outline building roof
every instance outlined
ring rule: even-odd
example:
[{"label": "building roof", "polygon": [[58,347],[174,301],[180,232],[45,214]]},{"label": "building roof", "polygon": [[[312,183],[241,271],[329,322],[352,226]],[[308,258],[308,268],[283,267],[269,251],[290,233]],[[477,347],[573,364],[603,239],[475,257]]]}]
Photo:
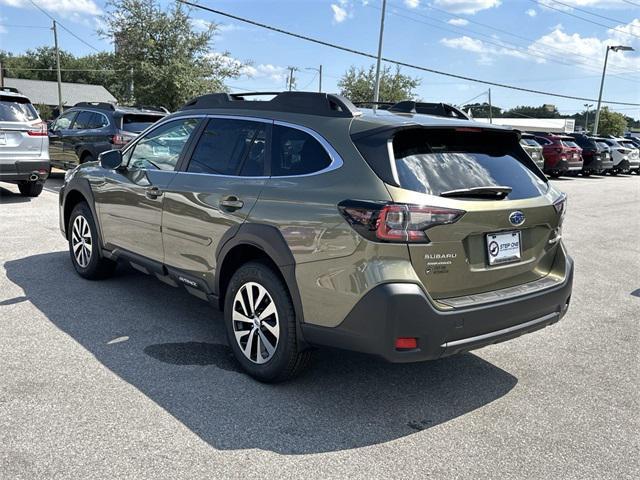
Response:
[{"label": "building roof", "polygon": [[[57,82],[51,81],[34,80],[10,78],[4,77],[4,86],[17,88],[20,92],[29,98],[33,104],[43,104],[51,106],[58,106],[58,97]],[[61,86],[62,92],[63,105],[69,107],[74,105],[79,102],[100,102],[117,103],[116,99],[107,89],[100,85],[83,84],[77,83],[62,82]]]},{"label": "building roof", "polygon": [[[528,118],[506,118],[501,117],[492,119],[493,124],[509,126],[521,130],[536,132],[569,133],[573,132],[575,128],[575,119],[550,119]],[[474,118],[475,121],[485,123],[489,123],[489,119],[485,118]]]}]

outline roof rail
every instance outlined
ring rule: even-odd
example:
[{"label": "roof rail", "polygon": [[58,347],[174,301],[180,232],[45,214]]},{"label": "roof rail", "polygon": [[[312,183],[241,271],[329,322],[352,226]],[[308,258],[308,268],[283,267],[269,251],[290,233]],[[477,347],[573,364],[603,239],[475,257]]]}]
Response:
[{"label": "roof rail", "polygon": [[461,110],[449,104],[440,102],[441,103],[414,102],[416,101],[405,100],[397,103],[390,107],[388,111],[399,113],[412,113],[425,114],[446,117],[451,117],[469,120],[469,117]]},{"label": "roof rail", "polygon": [[[254,92],[230,94],[226,93],[213,93],[194,98],[183,106],[180,110],[201,109],[237,109],[271,111],[317,115],[333,117],[343,117],[350,118],[361,114],[359,110],[347,99],[339,95],[334,94],[311,92],[296,92],[287,91],[283,92]],[[256,96],[274,96],[270,101],[247,101],[245,97],[253,97]]]},{"label": "roof rail", "polygon": [[115,106],[113,104],[105,102],[79,102],[74,105],[74,107],[82,107],[99,109],[106,110],[115,110]]}]

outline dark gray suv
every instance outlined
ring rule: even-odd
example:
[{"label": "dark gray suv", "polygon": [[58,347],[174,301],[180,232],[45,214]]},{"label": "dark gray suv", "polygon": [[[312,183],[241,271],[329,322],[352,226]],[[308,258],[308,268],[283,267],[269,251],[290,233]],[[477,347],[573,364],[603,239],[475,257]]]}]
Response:
[{"label": "dark gray suv", "polygon": [[362,110],[337,95],[285,91],[268,101],[249,101],[249,95],[213,94],[199,97],[153,126],[121,151],[103,152],[99,162],[83,164],[68,173],[60,193],[60,226],[69,243],[71,260],[79,275],[91,279],[109,276],[119,259],[171,285],[179,286],[223,309],[229,343],[243,369],[262,381],[281,381],[301,370],[309,358],[310,346],[326,345],[375,354],[396,363],[434,359],[506,340],[553,324],[566,313],[571,295],[573,264],[562,243],[562,225],[567,197],[553,187],[521,146],[518,131],[474,122],[410,113]]}]

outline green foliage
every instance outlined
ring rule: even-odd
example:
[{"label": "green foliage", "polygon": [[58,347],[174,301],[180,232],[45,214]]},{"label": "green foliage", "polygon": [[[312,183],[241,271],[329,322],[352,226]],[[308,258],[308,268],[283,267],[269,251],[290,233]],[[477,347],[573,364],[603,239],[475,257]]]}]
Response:
[{"label": "green foliage", "polygon": [[552,105],[543,105],[538,107],[524,106],[518,106],[504,112],[503,117],[520,117],[527,118],[525,117],[536,118],[562,118],[556,107]]},{"label": "green foliage", "polygon": [[[380,73],[380,82],[379,101],[386,102],[397,102],[403,100],[410,100],[415,99],[415,95],[414,91],[420,84],[420,79],[411,77],[400,72],[400,67],[397,65],[394,71],[391,66],[383,66]],[[367,69],[361,68],[357,69],[353,65],[341,78],[338,83],[342,95],[348,98],[353,102],[370,102],[374,99],[375,77],[375,66],[372,66]]]},{"label": "green foliage", "polygon": [[52,108],[47,105],[43,104],[36,104],[35,107],[38,111],[40,118],[45,121],[50,120],[53,118],[53,112]]},{"label": "green foliage", "polygon": [[627,122],[624,115],[620,113],[611,111],[606,107],[602,107],[600,113],[598,129],[598,135],[609,135],[622,136],[627,126]]},{"label": "green foliage", "polygon": [[126,98],[140,104],[162,105],[172,110],[180,106],[192,97],[208,92],[225,90],[224,79],[238,77],[243,66],[241,62],[230,60],[226,53],[212,53],[212,44],[217,26],[211,23],[206,31],[194,32],[188,10],[177,2],[165,9],[159,0],[109,0],[103,21],[105,26],[99,33],[105,38],[113,39],[115,49],[113,67],[120,72],[120,81],[115,83],[113,93],[120,99]]},{"label": "green foliage", "polygon": [[[489,118],[489,104],[486,102],[480,103],[467,104],[460,108],[466,113],[471,109],[472,116],[475,118]],[[492,117],[497,118],[502,116],[502,111],[499,107],[491,106]]]}]

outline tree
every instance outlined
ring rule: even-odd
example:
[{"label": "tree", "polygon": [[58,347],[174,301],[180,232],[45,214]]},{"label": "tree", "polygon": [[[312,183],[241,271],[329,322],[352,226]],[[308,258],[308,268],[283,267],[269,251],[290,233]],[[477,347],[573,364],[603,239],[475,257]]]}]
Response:
[{"label": "tree", "polygon": [[127,98],[139,104],[161,105],[174,110],[192,97],[208,92],[225,90],[224,79],[238,77],[244,64],[230,58],[227,53],[213,52],[212,45],[217,26],[212,24],[203,32],[194,31],[188,10],[177,2],[163,10],[159,0],[109,0],[103,20],[105,26],[98,34],[113,41],[115,48],[113,67],[120,72],[120,81],[114,85],[114,94],[120,99]]},{"label": "tree", "polygon": [[[381,69],[380,76],[380,83],[379,100],[385,102],[397,102],[403,100],[413,100],[416,96],[414,91],[421,83],[420,79],[408,76],[401,73],[398,65],[393,72],[391,66],[385,66]],[[348,98],[353,102],[369,102],[373,101],[375,84],[375,68],[372,64],[368,69],[361,67],[357,69],[353,66],[342,76],[338,83],[342,95]]]},{"label": "tree", "polygon": [[[472,116],[476,118],[489,118],[489,104],[486,102],[480,103],[467,104],[460,108],[466,113],[471,109]],[[502,111],[499,107],[491,106],[492,118],[497,118],[502,116]]]},{"label": "tree", "polygon": [[557,109],[554,105],[543,105],[538,107],[524,106],[518,106],[504,112],[503,117],[519,117],[542,118],[561,118],[561,116]]},{"label": "tree", "polygon": [[606,107],[602,107],[600,113],[598,129],[598,135],[609,135],[622,136],[627,126],[627,122],[624,115],[620,113],[611,111]]}]

